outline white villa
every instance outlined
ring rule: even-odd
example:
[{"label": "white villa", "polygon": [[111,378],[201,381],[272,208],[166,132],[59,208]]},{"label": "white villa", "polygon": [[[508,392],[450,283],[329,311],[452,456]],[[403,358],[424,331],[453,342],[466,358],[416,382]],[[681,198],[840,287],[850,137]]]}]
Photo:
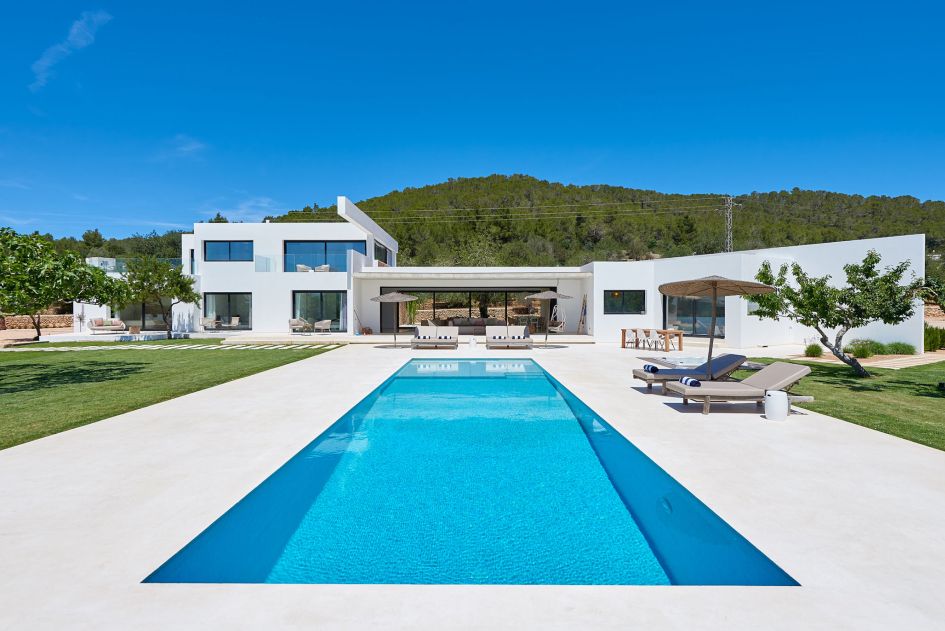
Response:
[{"label": "white villa", "polygon": [[[346,336],[404,331],[424,322],[460,326],[460,335],[483,335],[486,323],[528,324],[539,334],[549,319],[564,322],[564,334],[586,336],[586,341],[619,341],[621,328],[635,327],[680,329],[686,336],[706,336],[709,327],[710,299],[662,297],[657,288],[662,283],[711,275],[752,280],[763,260],[775,266],[796,261],[809,273],[843,279],[843,264],[862,260],[868,250],[875,249],[889,265],[908,259],[916,276],[924,274],[925,238],[923,234],[641,261],[588,263],[579,267],[398,267],[398,242],[345,197],[338,197],[338,214],[345,222],[329,223],[197,223],[192,234],[183,234],[181,255],[184,272],[193,276],[203,300],[200,305],[179,305],[174,312],[174,329],[180,332],[219,330],[288,335],[290,318],[303,318],[309,322],[330,320],[333,333]],[[814,332],[795,323],[766,321],[752,315],[752,303],[740,297],[719,298],[717,334],[728,346],[741,348],[805,342]],[[76,333],[83,333],[91,318],[115,316],[144,330],[164,328],[160,316],[146,305],[131,305],[114,314],[106,307],[76,304]],[[901,341],[922,349],[923,314],[920,308],[912,318],[896,326],[877,324],[849,333],[847,339],[862,337],[884,342]],[[375,303],[371,298],[394,290],[419,296],[411,306]],[[554,304],[527,301],[524,296],[550,289],[573,297]],[[91,262],[114,270],[114,260],[90,258]]]}]

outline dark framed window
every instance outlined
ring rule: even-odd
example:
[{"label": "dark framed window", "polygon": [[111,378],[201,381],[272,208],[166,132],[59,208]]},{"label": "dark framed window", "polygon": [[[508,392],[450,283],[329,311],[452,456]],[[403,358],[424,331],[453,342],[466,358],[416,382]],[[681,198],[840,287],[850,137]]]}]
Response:
[{"label": "dark framed window", "polygon": [[253,241],[204,241],[204,261],[253,261]]},{"label": "dark framed window", "polygon": [[293,305],[292,310],[294,318],[301,318],[312,324],[324,320],[331,320],[330,331],[345,332],[347,327],[346,307],[347,291],[292,291]]},{"label": "dark framed window", "polygon": [[205,318],[213,319],[215,326],[233,329],[252,329],[252,293],[203,293],[203,313]]},{"label": "dark framed window", "polygon": [[605,314],[644,314],[646,311],[646,294],[645,290],[605,290],[603,304]]},{"label": "dark framed window", "polygon": [[366,241],[284,241],[284,272],[332,271],[337,272],[347,272],[347,251],[353,250],[366,255]]},{"label": "dark framed window", "polygon": [[390,250],[385,246],[379,242],[375,241],[374,248],[374,256],[375,260],[380,261],[384,263],[389,265],[391,263],[390,258]]}]

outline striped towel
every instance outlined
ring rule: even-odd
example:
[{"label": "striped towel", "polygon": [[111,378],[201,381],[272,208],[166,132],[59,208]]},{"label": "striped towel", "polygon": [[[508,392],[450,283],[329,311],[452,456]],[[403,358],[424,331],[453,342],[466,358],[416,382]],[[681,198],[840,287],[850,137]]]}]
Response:
[{"label": "striped towel", "polygon": [[419,338],[417,339],[426,340],[431,339],[431,336],[427,335],[421,335],[417,337]]},{"label": "striped towel", "polygon": [[646,364],[642,367],[644,371],[650,373],[656,373],[660,370],[657,366],[650,364]]},{"label": "striped towel", "polygon": [[692,387],[697,387],[701,386],[701,382],[695,378],[689,377],[681,377],[680,382],[685,385]]}]

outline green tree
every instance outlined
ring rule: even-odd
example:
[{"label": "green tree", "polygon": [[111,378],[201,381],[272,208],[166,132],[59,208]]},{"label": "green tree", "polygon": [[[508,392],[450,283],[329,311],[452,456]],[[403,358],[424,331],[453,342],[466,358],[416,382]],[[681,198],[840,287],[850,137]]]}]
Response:
[{"label": "green tree", "polygon": [[60,302],[84,302],[94,304],[111,304],[122,303],[126,296],[126,285],[120,280],[109,277],[103,270],[88,265],[76,254],[69,252],[57,252],[52,243],[37,234],[29,235],[18,234],[10,228],[0,228],[0,313],[30,316],[38,338],[41,333],[40,314],[54,304]]},{"label": "green tree", "polygon": [[101,233],[98,229],[91,229],[85,231],[82,236],[82,240],[84,244],[89,251],[98,249],[104,246],[105,241]]},{"label": "green tree", "polygon": [[125,279],[128,285],[129,302],[136,302],[157,305],[161,312],[166,329],[168,339],[172,338],[172,325],[173,307],[178,304],[200,302],[200,295],[193,289],[194,279],[183,274],[180,266],[175,266],[168,262],[151,256],[146,256],[129,261]]},{"label": "green tree", "polygon": [[[870,375],[856,359],[843,351],[843,338],[846,333],[875,321],[894,324],[904,321],[914,314],[921,282],[902,283],[909,264],[908,260],[880,271],[879,264],[881,259],[877,252],[870,250],[862,262],[845,265],[846,284],[841,287],[831,286],[829,276],[811,277],[796,263],[790,266],[783,264],[776,276],[769,262],[765,261],[756,276],[756,280],[776,287],[775,293],[751,297],[759,305],[754,314],[764,318],[776,320],[787,318],[814,329],[820,336],[820,342],[839,359],[853,368],[857,375],[865,377]],[[789,269],[793,277],[793,284],[788,277]],[[828,334],[832,330],[833,338]]]},{"label": "green tree", "polygon": [[215,216],[208,220],[208,223],[229,223],[229,220],[218,211]]}]

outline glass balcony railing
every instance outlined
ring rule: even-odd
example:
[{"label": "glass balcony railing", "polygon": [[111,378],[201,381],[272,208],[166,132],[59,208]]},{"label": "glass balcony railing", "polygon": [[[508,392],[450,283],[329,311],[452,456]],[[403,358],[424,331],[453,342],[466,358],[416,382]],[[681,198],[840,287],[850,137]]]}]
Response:
[{"label": "glass balcony railing", "polygon": [[343,272],[347,271],[347,254],[343,252],[338,254],[330,253],[326,255],[322,254],[288,254],[284,255],[284,272]]},{"label": "glass balcony railing", "polygon": [[[128,270],[128,263],[134,260],[134,258],[109,258],[95,257],[88,260],[89,264],[110,273],[126,273]],[[182,258],[161,258],[160,260],[169,263],[174,266],[182,266]]]}]

